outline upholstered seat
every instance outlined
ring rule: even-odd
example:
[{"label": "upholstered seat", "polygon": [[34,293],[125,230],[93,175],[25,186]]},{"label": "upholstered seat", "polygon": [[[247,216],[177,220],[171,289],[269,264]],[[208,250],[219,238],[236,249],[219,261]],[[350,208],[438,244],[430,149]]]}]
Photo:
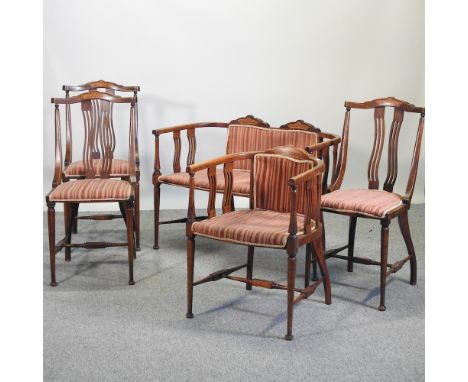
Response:
[{"label": "upholstered seat", "polygon": [[382,218],[387,214],[399,208],[402,204],[402,199],[398,194],[392,193],[386,191],[370,189],[345,189],[335,191],[322,196],[321,204],[323,209],[333,210],[335,211],[357,213],[371,217]]},{"label": "upholstered seat", "polygon": [[[112,177],[121,177],[128,176],[129,171],[128,166],[128,161],[126,160],[113,159],[111,164],[110,175]],[[65,170],[64,173],[66,177],[77,177],[85,175],[85,167],[83,161],[72,162]],[[93,166],[96,176],[100,176],[101,171],[103,162],[102,159],[93,159]]]},{"label": "upholstered seat", "polygon": [[[241,170],[233,169],[233,193],[236,195],[248,196],[250,191],[250,171],[246,170]],[[181,172],[168,175],[163,175],[158,178],[158,182],[162,183],[186,187],[189,187],[189,174],[185,172]],[[207,170],[202,170],[204,171],[197,172],[194,177],[195,184],[195,188],[207,190],[209,189],[209,182],[207,174]],[[217,169],[216,173],[217,185],[217,191],[223,191],[225,187],[225,181],[223,171],[222,169]]]},{"label": "upholstered seat", "polygon": [[85,179],[81,180],[74,180],[63,183],[56,187],[49,195],[49,200],[52,202],[62,202],[71,201],[75,202],[92,201],[110,201],[127,200],[130,198],[132,191],[131,185],[128,181],[113,179]]},{"label": "upholstered seat", "polygon": [[[219,240],[248,245],[283,248],[285,247],[289,233],[290,212],[283,213],[270,210],[257,210],[241,210],[221,215],[202,221],[193,223],[192,228],[192,232],[197,235]],[[297,214],[298,234],[303,232],[304,215]],[[312,230],[316,223],[312,221]]]}]

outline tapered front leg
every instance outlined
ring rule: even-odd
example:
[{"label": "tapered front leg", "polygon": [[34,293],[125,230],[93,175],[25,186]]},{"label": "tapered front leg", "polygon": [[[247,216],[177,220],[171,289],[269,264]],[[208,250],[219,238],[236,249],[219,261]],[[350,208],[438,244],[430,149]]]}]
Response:
[{"label": "tapered front leg", "polygon": [[348,272],[353,272],[353,267],[354,247],[355,235],[356,229],[357,217],[353,216],[350,217],[349,227],[348,248],[348,261],[347,268]]},{"label": "tapered front leg", "polygon": [[[72,229],[73,221],[73,204],[69,203],[64,203],[64,214],[65,236],[65,244],[70,244],[71,242]],[[66,248],[65,246],[65,261],[71,261],[71,248],[67,246]]]},{"label": "tapered front leg", "polygon": [[294,298],[294,294],[296,271],[296,254],[294,253],[292,254],[288,253],[288,272],[287,295],[287,333],[285,337],[286,340],[292,340],[293,338],[292,330],[293,320]]},{"label": "tapered front leg", "polygon": [[76,234],[78,230],[77,228],[78,226],[78,218],[77,220],[79,208],[79,203],[73,203],[72,213],[73,213],[72,232],[74,234]]},{"label": "tapered front leg", "polygon": [[[248,246],[247,265],[246,277],[251,280],[252,279],[253,269],[254,249],[254,246]],[[246,283],[246,290],[250,290],[253,288],[252,287],[251,283]]]},{"label": "tapered front leg", "polygon": [[50,264],[51,280],[50,285],[54,287],[58,284],[56,283],[55,266],[55,254],[56,250],[55,239],[55,203],[48,203],[48,228],[49,242],[50,260]]},{"label": "tapered front leg", "polygon": [[321,272],[323,280],[324,289],[325,295],[325,304],[330,305],[331,303],[331,284],[329,275],[328,268],[325,258],[324,251],[322,245],[322,240],[315,240],[312,244]]},{"label": "tapered front leg", "polygon": [[159,249],[159,232],[160,210],[160,184],[158,183],[154,185],[154,244],[153,248],[155,249]]},{"label": "tapered front leg", "polygon": [[135,186],[135,234],[136,246],[136,250],[139,251],[141,250],[140,245],[140,188],[139,181],[138,181]]},{"label": "tapered front leg", "polygon": [[381,258],[380,281],[380,304],[378,308],[379,311],[386,311],[385,300],[386,278],[387,269],[388,253],[388,247],[389,229],[388,227],[390,223],[388,220],[381,220]]},{"label": "tapered front leg", "polygon": [[308,243],[306,246],[306,250],[305,269],[305,287],[309,286],[310,280],[311,263],[312,263],[311,259],[312,251],[312,247],[311,243]]},{"label": "tapered front leg", "polygon": [[411,237],[408,219],[408,213],[406,209],[405,212],[399,215],[398,218],[399,226],[405,242],[407,248],[408,254],[410,257],[409,262],[410,260],[410,285],[416,285],[417,281],[417,261],[415,252],[413,244]]},{"label": "tapered front leg", "polygon": [[194,316],[192,311],[193,297],[193,293],[194,271],[194,258],[195,242],[194,237],[187,239],[187,309],[186,318],[193,318]]},{"label": "tapered front leg", "polygon": [[128,253],[129,275],[129,285],[134,285],[135,283],[133,277],[133,262],[135,255],[136,250],[135,246],[134,231],[134,205],[133,201],[126,202],[125,210],[125,214],[126,218],[125,219],[127,223],[127,233]]}]

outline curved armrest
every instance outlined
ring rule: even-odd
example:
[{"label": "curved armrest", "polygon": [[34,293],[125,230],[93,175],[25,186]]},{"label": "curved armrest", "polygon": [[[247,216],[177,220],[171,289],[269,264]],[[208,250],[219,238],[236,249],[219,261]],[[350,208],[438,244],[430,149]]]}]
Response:
[{"label": "curved armrest", "polygon": [[230,124],[223,122],[198,122],[200,123],[195,123],[179,125],[175,126],[156,129],[153,129],[152,132],[156,137],[163,134],[170,133],[179,132],[185,130],[192,130],[198,128],[214,127],[227,128]]},{"label": "curved armrest", "polygon": [[[316,156],[324,161],[324,174],[322,182],[322,193],[327,193],[329,189],[328,179],[330,170],[330,156],[332,156],[333,160],[331,166],[331,178],[332,180],[336,178],[337,164],[337,159],[338,147],[341,142],[341,137],[335,134],[325,133],[318,133],[320,137],[323,141],[312,146],[306,147],[306,151]],[[334,148],[331,154],[330,153],[330,148]]]},{"label": "curved armrest", "polygon": [[306,208],[304,216],[304,234],[307,234],[311,232],[311,220],[315,220],[316,226],[320,220],[320,208],[321,186],[321,177],[324,171],[325,166],[323,161],[318,159],[311,159],[316,164],[313,168],[293,177],[288,180],[288,184],[290,188],[291,196],[290,216],[289,233],[290,237],[294,237],[297,233],[297,190],[298,186],[303,185],[305,188],[305,196],[308,202],[305,204]]},{"label": "curved armrest", "polygon": [[246,160],[251,159],[257,154],[262,151],[252,151],[254,152],[249,152],[229,154],[215,158],[207,160],[187,166],[186,172],[190,174],[195,174],[195,173],[206,169],[211,167],[215,167],[224,164],[231,163],[238,160]]},{"label": "curved armrest", "polygon": [[161,175],[160,166],[159,141],[159,136],[163,134],[172,133],[173,136],[174,146],[173,169],[174,173],[181,172],[180,160],[181,152],[181,131],[186,131],[189,145],[189,149],[187,159],[187,167],[195,162],[196,142],[195,130],[199,128],[216,127],[223,128],[227,128],[230,124],[222,122],[200,122],[198,123],[187,124],[170,127],[155,129],[152,132],[155,137],[155,158],[154,163],[153,184],[157,185],[157,178]]}]

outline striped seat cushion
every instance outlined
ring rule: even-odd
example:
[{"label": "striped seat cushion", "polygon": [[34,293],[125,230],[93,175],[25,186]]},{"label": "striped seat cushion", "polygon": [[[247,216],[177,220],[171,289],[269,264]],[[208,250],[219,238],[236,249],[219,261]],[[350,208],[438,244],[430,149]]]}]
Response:
[{"label": "striped seat cushion", "polygon": [[[129,170],[128,161],[126,160],[113,159],[112,161],[110,175],[112,177],[117,177],[128,176]],[[77,161],[71,163],[64,171],[66,177],[76,177],[85,175],[85,167],[83,161]],[[96,176],[99,176],[102,166],[102,159],[93,159],[93,165]]]},{"label": "striped seat cushion", "polygon": [[[275,128],[266,128],[248,125],[229,125],[226,154],[254,151],[264,151],[279,146],[292,146],[300,148],[304,148],[318,143],[318,137],[315,132],[279,129]],[[234,162],[234,168],[248,170],[251,168],[251,161],[247,160]]]},{"label": "striped seat cushion", "polygon": [[[197,235],[223,241],[247,245],[277,248],[284,248],[286,244],[289,233],[288,233],[290,213],[284,213],[266,210],[243,210],[231,212],[198,222],[192,223],[192,232]],[[303,228],[304,216],[298,214],[298,233],[303,232]],[[312,222],[312,228],[316,224]]]},{"label": "striped seat cushion", "polygon": [[74,180],[63,183],[54,189],[49,195],[49,200],[52,201],[62,202],[69,201],[98,201],[128,200],[132,193],[131,185],[128,181],[112,179],[83,179],[81,180]]},{"label": "striped seat cushion", "polygon": [[[250,171],[238,170],[233,170],[233,192],[235,195],[248,196],[250,192]],[[184,172],[167,175],[159,176],[159,182],[162,183],[186,187],[189,187],[189,174]],[[194,177],[195,187],[198,189],[208,190],[209,186],[209,182],[207,174],[207,169],[196,173]],[[222,169],[217,169],[216,175],[217,183],[217,191],[223,191],[225,186],[225,181],[223,171]]]},{"label": "striped seat cushion", "polygon": [[380,190],[358,189],[351,189],[347,190],[339,190],[323,195],[322,194],[321,204],[322,208],[330,210],[357,213],[372,217],[384,218],[386,214],[391,212],[398,208],[402,205],[401,197],[397,194]]}]

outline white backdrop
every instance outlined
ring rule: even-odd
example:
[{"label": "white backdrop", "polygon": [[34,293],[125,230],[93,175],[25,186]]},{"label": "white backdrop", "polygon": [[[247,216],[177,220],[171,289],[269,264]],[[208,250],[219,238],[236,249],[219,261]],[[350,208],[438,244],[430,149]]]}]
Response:
[{"label": "white backdrop", "polygon": [[[139,110],[142,209],[152,209],[152,171],[154,151],[151,129],[196,121],[227,121],[251,113],[276,126],[301,118],[326,131],[341,134],[345,100],[362,101],[391,95],[424,107],[424,0],[339,0],[315,1],[257,0],[253,1],[179,0],[152,1],[148,0],[46,0],[44,6],[44,196],[50,189],[53,174],[54,154],[53,105],[49,104],[51,97],[63,95],[62,84],[78,84],[100,79],[128,85],[140,85]],[[367,167],[373,136],[372,114],[363,115],[358,111],[351,114],[351,126],[349,160],[343,187],[367,187]],[[416,121],[406,117],[400,140],[400,174],[395,191],[404,192],[416,128]],[[223,153],[225,146],[225,134],[212,130],[198,135],[197,160],[204,159]],[[160,208],[187,208],[186,189],[163,187]],[[415,203],[424,202],[424,146],[414,198]],[[163,172],[171,171],[172,155],[168,137],[161,142]],[[125,152],[126,135],[122,133],[117,154]],[[117,113],[116,122],[127,128],[128,119]],[[381,180],[386,179],[385,150],[381,166]],[[198,206],[202,207],[205,196],[200,192]],[[109,205],[100,205],[87,208],[110,209]],[[80,160],[80,152],[75,150],[73,159]],[[81,134],[75,133],[74,142],[80,141]]]}]

